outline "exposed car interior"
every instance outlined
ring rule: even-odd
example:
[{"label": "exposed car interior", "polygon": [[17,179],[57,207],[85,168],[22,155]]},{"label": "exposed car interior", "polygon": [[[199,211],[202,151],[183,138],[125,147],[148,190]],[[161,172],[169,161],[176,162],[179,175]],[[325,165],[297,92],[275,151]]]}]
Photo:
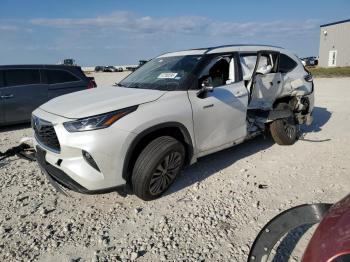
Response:
[{"label": "exposed car interior", "polygon": [[[279,68],[279,59],[280,55],[278,52],[270,51],[263,51],[259,52],[244,52],[239,54],[239,61],[241,65],[243,81],[249,95],[249,101],[248,110],[261,110],[263,111],[271,109],[276,98],[280,96],[284,86],[282,72]],[[235,82],[235,59],[237,58],[229,55],[214,57],[202,74],[203,77],[202,82],[207,80],[206,78],[210,77],[211,85],[214,87],[224,86]]]},{"label": "exposed car interior", "polygon": [[212,79],[213,86],[215,87],[220,86],[226,84],[226,82],[229,78],[229,63],[227,58],[222,58],[214,64],[209,71],[209,74]]},{"label": "exposed car interior", "polygon": [[[283,85],[282,76],[280,72],[278,72],[278,63],[279,53],[273,52],[265,51],[259,54],[249,55],[245,55],[241,56],[242,70],[244,73],[243,79],[245,80],[245,84],[248,89],[250,96],[249,109],[260,109],[265,110],[271,109],[275,100],[280,94],[282,90]],[[254,68],[253,65],[253,61],[255,61]]]},{"label": "exposed car interior", "polygon": [[[278,53],[272,53],[266,52],[259,55],[256,53],[244,53],[240,54],[240,60],[244,82],[248,92],[250,95],[250,108],[257,109],[266,109],[271,108],[273,102],[278,95],[282,86],[282,79],[281,74],[277,72]],[[208,67],[209,69],[205,71],[211,79],[213,87],[221,86],[235,82],[235,58],[228,56],[220,56],[213,59],[213,60]],[[257,60],[259,56],[259,62]]]}]

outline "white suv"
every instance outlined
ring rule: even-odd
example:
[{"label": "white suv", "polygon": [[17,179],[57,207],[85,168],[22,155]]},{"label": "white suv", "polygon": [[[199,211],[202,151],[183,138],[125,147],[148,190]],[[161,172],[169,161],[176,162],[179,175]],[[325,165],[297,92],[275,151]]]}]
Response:
[{"label": "white suv", "polygon": [[281,48],[269,46],[233,45],[210,48],[189,50],[164,54],[153,59],[120,82],[117,87],[98,88],[57,97],[33,111],[32,125],[35,133],[38,162],[44,172],[53,183],[83,193],[94,193],[116,190],[127,184],[139,198],[150,200],[159,197],[174,181],[183,166],[194,163],[199,157],[233,146],[262,133],[269,131],[276,142],[282,145],[290,145],[296,142],[299,124],[310,123],[314,100],[312,76],[306,71],[298,58],[293,54]]}]

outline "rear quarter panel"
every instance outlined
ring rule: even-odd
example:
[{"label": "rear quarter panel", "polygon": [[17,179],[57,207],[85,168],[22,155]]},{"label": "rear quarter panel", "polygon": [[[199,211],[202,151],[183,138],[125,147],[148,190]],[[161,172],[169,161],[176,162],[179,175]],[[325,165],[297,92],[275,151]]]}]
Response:
[{"label": "rear quarter panel", "polygon": [[312,83],[310,82],[306,82],[304,78],[308,73],[306,72],[302,63],[298,57],[292,53],[284,49],[281,53],[285,54],[294,60],[297,64],[297,66],[291,71],[287,73],[283,74],[282,73],[284,86],[281,96],[281,97],[289,95],[295,96],[299,96],[306,95],[310,94],[312,90]]}]

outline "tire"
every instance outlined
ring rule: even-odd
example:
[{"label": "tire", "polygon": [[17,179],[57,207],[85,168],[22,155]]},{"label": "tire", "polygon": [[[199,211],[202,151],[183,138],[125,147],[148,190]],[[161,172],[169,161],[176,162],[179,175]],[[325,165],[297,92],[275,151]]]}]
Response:
[{"label": "tire", "polygon": [[291,145],[295,143],[297,139],[297,127],[293,118],[285,118],[283,119],[278,119],[272,122],[270,126],[270,129],[271,135],[275,142],[280,145]]},{"label": "tire", "polygon": [[165,192],[175,180],[176,177],[184,165],[185,151],[183,144],[174,138],[169,136],[162,136],[154,140],[147,145],[140,154],[135,163],[132,174],[132,185],[134,193],[143,200],[147,201],[152,200],[157,198]]}]

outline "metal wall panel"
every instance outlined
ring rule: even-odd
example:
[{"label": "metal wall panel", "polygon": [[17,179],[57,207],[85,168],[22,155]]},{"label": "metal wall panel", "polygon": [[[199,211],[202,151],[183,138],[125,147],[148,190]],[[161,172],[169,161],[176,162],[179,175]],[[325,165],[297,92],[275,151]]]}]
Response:
[{"label": "metal wall panel", "polygon": [[328,63],[332,60],[329,56],[335,53],[329,51],[336,51],[336,66],[342,67],[346,66],[350,66],[350,21],[346,22],[327,26],[320,27],[320,38],[319,61],[319,67],[328,67],[333,63]]}]

